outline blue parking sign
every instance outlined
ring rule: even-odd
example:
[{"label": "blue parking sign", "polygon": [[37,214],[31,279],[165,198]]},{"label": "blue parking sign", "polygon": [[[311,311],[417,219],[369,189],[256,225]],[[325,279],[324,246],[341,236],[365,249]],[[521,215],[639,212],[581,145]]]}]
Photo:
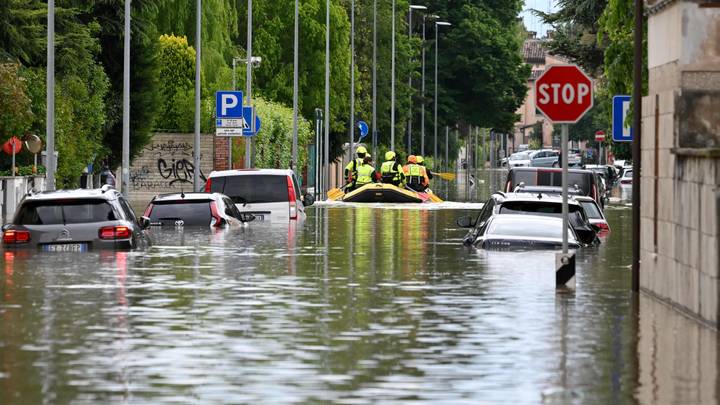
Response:
[{"label": "blue parking sign", "polygon": [[633,142],[633,129],[630,127],[625,125],[626,118],[628,114],[632,97],[624,95],[613,96],[612,123],[612,137],[614,142]]},{"label": "blue parking sign", "polygon": [[216,91],[216,118],[243,118],[243,91]]}]

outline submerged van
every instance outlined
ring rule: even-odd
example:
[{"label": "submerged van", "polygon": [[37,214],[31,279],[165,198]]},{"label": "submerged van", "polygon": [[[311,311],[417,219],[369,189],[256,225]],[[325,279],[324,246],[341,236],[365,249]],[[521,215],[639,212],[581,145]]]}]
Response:
[{"label": "submerged van", "polygon": [[[557,188],[558,193],[562,193],[562,168],[555,168],[520,167],[510,169],[507,178],[505,189],[506,192],[513,192],[517,186],[531,187],[538,186],[545,188],[542,192],[550,192],[547,188],[550,187]],[[576,190],[572,193],[590,197],[602,206],[604,205],[596,174],[590,170],[568,169],[568,182],[569,188]]]},{"label": "submerged van", "polygon": [[312,195],[302,196],[297,178],[292,170],[286,169],[243,169],[237,170],[214,171],[209,175],[205,187],[206,192],[226,194],[233,201],[240,212],[252,214],[256,221],[280,221],[301,220],[305,218],[305,207],[314,204],[314,199]]}]

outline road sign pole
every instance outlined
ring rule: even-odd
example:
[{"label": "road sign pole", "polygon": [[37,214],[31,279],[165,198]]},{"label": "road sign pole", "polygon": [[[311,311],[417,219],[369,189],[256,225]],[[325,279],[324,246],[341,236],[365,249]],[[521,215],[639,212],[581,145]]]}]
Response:
[{"label": "road sign pole", "polygon": [[294,62],[293,85],[293,130],[292,157],[291,168],[295,171],[296,175],[300,175],[297,169],[298,151],[298,103],[299,89],[298,78],[299,38],[299,0],[295,0],[294,19]]},{"label": "road sign pole", "polygon": [[[252,107],[252,51],[253,21],[252,0],[248,0],[247,9],[247,44],[246,67],[246,89],[247,105]],[[252,168],[252,137],[245,137],[245,168]],[[254,133],[255,127],[254,113],[250,125],[250,126]]]},{"label": "road sign pole", "polygon": [[131,0],[125,0],[124,32],[123,69],[123,113],[122,136],[122,161],[121,188],[123,195],[128,196],[129,190],[129,171],[130,127],[130,50],[131,28],[130,22],[131,16]]},{"label": "road sign pole", "polygon": [[47,173],[46,178],[48,191],[55,191],[55,181],[56,163],[54,158],[55,148],[55,65],[55,30],[54,19],[55,13],[54,0],[48,0],[48,9],[47,48],[46,87],[46,165]]},{"label": "road sign pole", "polygon": [[330,126],[330,0],[326,0],[326,26],[325,59],[325,92],[324,131],[324,152],[323,156],[324,160],[325,176],[325,186],[324,193],[328,190],[330,186],[329,140]]},{"label": "road sign pole", "polygon": [[562,237],[562,251],[565,256],[568,252],[568,229],[569,219],[568,196],[568,135],[569,131],[568,124],[562,124],[561,142],[562,176],[562,216],[563,220]]}]

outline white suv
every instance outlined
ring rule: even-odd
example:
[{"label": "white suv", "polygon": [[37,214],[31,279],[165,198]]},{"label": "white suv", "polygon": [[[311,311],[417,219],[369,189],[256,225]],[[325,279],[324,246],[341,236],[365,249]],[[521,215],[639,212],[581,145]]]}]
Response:
[{"label": "white suv", "polygon": [[280,221],[301,220],[305,218],[304,205],[311,205],[315,201],[311,195],[302,196],[296,176],[292,170],[268,169],[246,169],[240,170],[215,171],[210,174],[205,185],[205,192],[222,193],[230,197],[242,213],[250,213],[254,215],[257,221]]}]

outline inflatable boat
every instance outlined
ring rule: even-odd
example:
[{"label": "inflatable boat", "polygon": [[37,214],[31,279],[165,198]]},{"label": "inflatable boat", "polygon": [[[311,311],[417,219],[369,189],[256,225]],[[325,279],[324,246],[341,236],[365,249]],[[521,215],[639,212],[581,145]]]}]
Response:
[{"label": "inflatable boat", "polygon": [[373,183],[361,187],[351,192],[344,194],[339,190],[335,193],[328,193],[331,200],[361,203],[413,203],[436,202],[443,202],[440,198],[434,195],[431,191],[420,193],[411,190],[400,188],[391,184]]}]

